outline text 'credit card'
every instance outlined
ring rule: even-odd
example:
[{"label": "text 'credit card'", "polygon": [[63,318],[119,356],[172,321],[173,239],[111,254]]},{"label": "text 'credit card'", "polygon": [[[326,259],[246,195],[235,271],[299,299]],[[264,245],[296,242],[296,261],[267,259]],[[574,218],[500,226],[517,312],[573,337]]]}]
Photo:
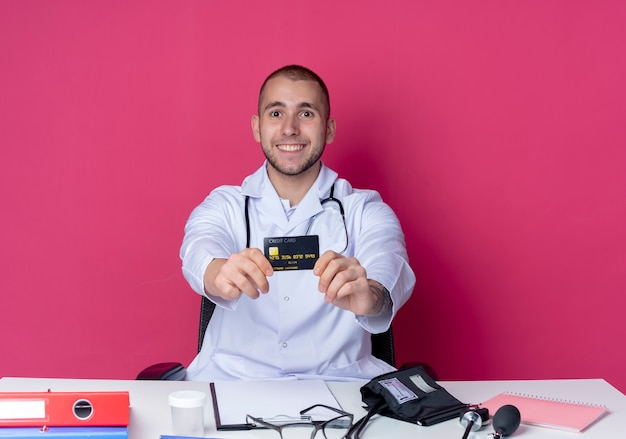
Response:
[{"label": "text 'credit card'", "polygon": [[292,270],[313,269],[316,262],[319,257],[319,238],[316,234],[311,236],[277,237],[264,238],[264,250],[265,256],[270,262],[275,271]]}]

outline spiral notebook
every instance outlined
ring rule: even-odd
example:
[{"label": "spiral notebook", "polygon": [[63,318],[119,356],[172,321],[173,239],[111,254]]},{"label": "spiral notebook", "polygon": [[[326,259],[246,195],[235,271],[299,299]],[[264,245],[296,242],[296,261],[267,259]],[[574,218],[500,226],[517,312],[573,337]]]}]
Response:
[{"label": "spiral notebook", "polygon": [[605,406],[572,401],[553,399],[541,396],[529,395],[507,392],[503,392],[479,405],[489,409],[490,413],[495,413],[498,408],[508,404],[514,405],[519,409],[521,416],[521,423],[538,426],[573,432],[580,432],[596,421],[608,411]]}]

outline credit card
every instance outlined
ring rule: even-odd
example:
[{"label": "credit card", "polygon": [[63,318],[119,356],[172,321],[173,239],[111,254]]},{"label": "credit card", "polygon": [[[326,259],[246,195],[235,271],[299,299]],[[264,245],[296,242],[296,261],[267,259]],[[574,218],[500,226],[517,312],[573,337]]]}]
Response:
[{"label": "credit card", "polygon": [[316,262],[319,257],[319,237],[315,235],[307,236],[283,237],[274,237],[264,238],[264,250],[265,256],[270,262],[275,271],[313,269]]}]

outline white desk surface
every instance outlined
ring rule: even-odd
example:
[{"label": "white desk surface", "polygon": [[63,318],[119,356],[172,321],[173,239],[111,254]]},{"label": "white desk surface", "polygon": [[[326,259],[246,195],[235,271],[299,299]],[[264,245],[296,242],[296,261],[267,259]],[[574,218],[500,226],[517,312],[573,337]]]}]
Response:
[{"label": "white desk surface", "polygon": [[[540,427],[522,425],[511,437],[525,439],[539,438],[586,439],[623,437],[626,418],[626,396],[602,379],[582,379],[578,380],[528,380],[506,381],[443,381],[439,383],[461,401],[468,403],[479,403],[503,391],[510,391],[599,404],[606,406],[610,412],[581,433],[564,432]],[[208,383],[195,382],[49,379],[43,378],[5,378],[0,379],[0,391],[97,391],[126,390],[130,391],[131,411],[129,433],[130,439],[158,439],[161,434],[171,434],[171,422],[168,396],[170,392],[183,389],[203,390],[210,396]],[[433,426],[423,427],[382,417],[376,415],[362,434],[362,439],[377,438],[383,439],[424,438],[460,438],[464,430],[457,420],[450,420]],[[329,387],[343,408],[355,415],[355,420],[364,415],[359,388],[363,383],[356,382],[346,383],[328,382]],[[210,398],[205,417],[205,437],[218,438],[247,439],[260,438],[279,439],[278,433],[269,430],[233,431],[216,431]],[[468,439],[491,438],[492,428],[488,426],[476,432],[471,433]]]}]

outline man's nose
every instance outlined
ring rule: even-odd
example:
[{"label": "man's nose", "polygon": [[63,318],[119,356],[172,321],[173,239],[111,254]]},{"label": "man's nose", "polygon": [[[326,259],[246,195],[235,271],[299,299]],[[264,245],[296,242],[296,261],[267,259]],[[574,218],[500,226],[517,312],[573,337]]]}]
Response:
[{"label": "man's nose", "polygon": [[283,135],[288,136],[299,135],[299,122],[296,115],[292,116],[285,117],[284,122],[282,127]]}]

